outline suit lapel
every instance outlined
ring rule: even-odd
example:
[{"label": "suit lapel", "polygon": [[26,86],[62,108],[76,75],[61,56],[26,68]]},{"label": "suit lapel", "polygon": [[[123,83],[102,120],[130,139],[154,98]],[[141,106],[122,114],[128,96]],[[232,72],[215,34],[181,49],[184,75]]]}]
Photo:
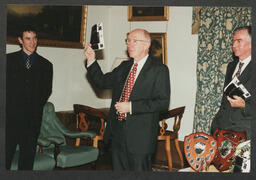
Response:
[{"label": "suit lapel", "polygon": [[121,94],[125,85],[126,79],[127,79],[132,66],[134,61],[135,60],[131,59],[127,62],[127,64],[128,65],[124,66],[122,73],[120,74],[121,78],[119,85],[118,91],[119,89],[118,95],[121,96]]},{"label": "suit lapel", "polygon": [[25,70],[24,58],[22,52],[22,50],[21,50],[18,55],[18,56],[16,60],[18,61],[17,65],[19,69],[21,69]]},{"label": "suit lapel", "polygon": [[131,93],[130,98],[131,98],[134,93],[135,95],[135,91],[136,92],[138,88],[142,81],[143,83],[145,77],[146,79],[146,76],[144,75],[148,68],[150,68],[152,63],[152,59],[149,57],[148,57],[145,63],[140,72],[140,73],[137,78],[133,87],[133,89]]},{"label": "suit lapel", "polygon": [[233,60],[235,61],[231,62],[231,65],[229,69],[227,69],[227,81],[225,82],[229,83],[232,79],[232,76],[234,72],[238,62],[240,61],[238,60]]},{"label": "suit lapel", "polygon": [[39,56],[35,51],[34,57],[34,61],[31,67],[31,70],[35,71],[36,69],[36,71],[40,70],[40,63]]},{"label": "suit lapel", "polygon": [[[249,64],[246,67],[242,73],[238,78],[242,83],[246,83],[248,80],[249,79],[250,79],[253,66],[254,61],[252,59]],[[228,71],[227,72],[227,82],[230,82],[232,80],[232,76],[238,63],[239,63],[239,60],[234,60],[236,61],[233,61]]]},{"label": "suit lapel", "polygon": [[127,65],[124,70],[123,72],[125,73],[122,73],[122,82],[124,82],[125,84],[125,82],[128,77],[130,71],[134,62],[133,58],[132,60],[131,58],[128,63],[127,64]]},{"label": "suit lapel", "polygon": [[[16,57],[16,59],[12,60],[17,62],[15,63],[13,62],[15,65],[14,64],[15,70],[15,71],[20,73],[23,76],[26,70],[24,62],[24,58],[22,52],[22,50],[20,50]],[[8,62],[11,63],[12,63],[12,62]]]},{"label": "suit lapel", "polygon": [[242,73],[238,78],[242,83],[246,83],[250,78],[252,75],[251,76],[253,64],[253,60],[250,61],[250,62],[246,67]]}]

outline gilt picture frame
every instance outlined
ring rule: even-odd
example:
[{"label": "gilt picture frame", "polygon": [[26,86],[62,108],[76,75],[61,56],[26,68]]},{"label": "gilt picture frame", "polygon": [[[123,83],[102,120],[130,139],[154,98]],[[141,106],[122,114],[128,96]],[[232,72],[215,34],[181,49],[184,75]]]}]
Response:
[{"label": "gilt picture frame", "polygon": [[10,5],[7,5],[7,33],[6,44],[19,44],[17,39],[20,27],[24,24],[28,23],[36,28],[38,37],[38,46],[51,47],[74,48],[78,48],[83,49],[85,46],[86,29],[87,13],[88,6],[55,6],[33,5],[23,5],[14,4]]},{"label": "gilt picture frame", "polygon": [[128,21],[168,21],[169,19],[169,6],[157,7],[132,6],[128,6]]},{"label": "gilt picture frame", "polygon": [[162,63],[167,65],[167,39],[166,41],[167,36],[166,33],[150,33],[151,39],[150,55],[155,59],[161,61]]}]

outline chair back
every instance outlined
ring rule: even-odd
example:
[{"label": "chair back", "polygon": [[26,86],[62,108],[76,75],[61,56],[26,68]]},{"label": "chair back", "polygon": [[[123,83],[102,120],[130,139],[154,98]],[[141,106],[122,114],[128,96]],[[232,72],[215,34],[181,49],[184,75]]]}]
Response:
[{"label": "chair back", "polygon": [[76,104],[73,105],[74,112],[76,116],[76,126],[78,130],[84,131],[91,130],[96,131],[97,135],[99,135],[103,136],[105,128],[104,123],[107,117],[101,110],[84,105]]},{"label": "chair back", "polygon": [[[58,137],[62,138],[64,142],[62,145],[66,145],[66,142],[65,137],[62,132],[64,127],[64,126],[60,121],[55,112],[55,110],[54,106],[51,102],[47,102],[44,106],[43,111],[42,122],[41,126],[40,133],[39,137]],[[53,145],[49,146],[51,147],[55,146]]]},{"label": "chair back", "polygon": [[160,131],[160,135],[164,135],[168,126],[167,127],[167,123],[165,121],[170,118],[174,118],[173,131],[174,133],[178,133],[178,132],[180,128],[181,120],[183,116],[185,110],[185,106],[181,106],[183,107],[179,107],[168,111],[160,114],[160,118],[162,122],[162,123]]}]

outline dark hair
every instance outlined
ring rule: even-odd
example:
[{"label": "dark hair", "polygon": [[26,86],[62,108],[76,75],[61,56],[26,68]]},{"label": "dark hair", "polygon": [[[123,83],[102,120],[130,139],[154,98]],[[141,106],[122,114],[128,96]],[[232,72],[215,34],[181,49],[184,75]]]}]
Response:
[{"label": "dark hair", "polygon": [[37,36],[37,31],[35,27],[32,25],[25,25],[22,27],[21,28],[19,32],[18,37],[23,38],[23,33],[26,32],[32,32],[36,33]]},{"label": "dark hair", "polygon": [[249,36],[249,40],[251,40],[251,33],[252,27],[250,26],[244,26],[236,28],[233,32],[233,34],[237,33],[239,31],[243,30],[247,30]]}]

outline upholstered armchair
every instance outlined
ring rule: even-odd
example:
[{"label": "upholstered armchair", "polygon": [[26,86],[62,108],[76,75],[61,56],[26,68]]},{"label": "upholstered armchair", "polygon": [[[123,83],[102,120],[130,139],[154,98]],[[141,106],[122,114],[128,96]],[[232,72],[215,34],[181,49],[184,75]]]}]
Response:
[{"label": "upholstered armchair", "polygon": [[75,145],[67,145],[65,137],[73,138],[75,139],[85,137],[93,139],[96,135],[96,133],[92,131],[81,132],[77,131],[71,131],[64,126],[58,118],[55,112],[54,106],[51,102],[47,102],[44,107],[43,114],[41,129],[39,137],[51,141],[51,144],[47,147],[44,146],[42,149],[43,152],[52,157],[56,159],[56,166],[62,168],[77,166],[93,162],[97,160],[99,152],[98,148],[91,146],[77,144]]}]

